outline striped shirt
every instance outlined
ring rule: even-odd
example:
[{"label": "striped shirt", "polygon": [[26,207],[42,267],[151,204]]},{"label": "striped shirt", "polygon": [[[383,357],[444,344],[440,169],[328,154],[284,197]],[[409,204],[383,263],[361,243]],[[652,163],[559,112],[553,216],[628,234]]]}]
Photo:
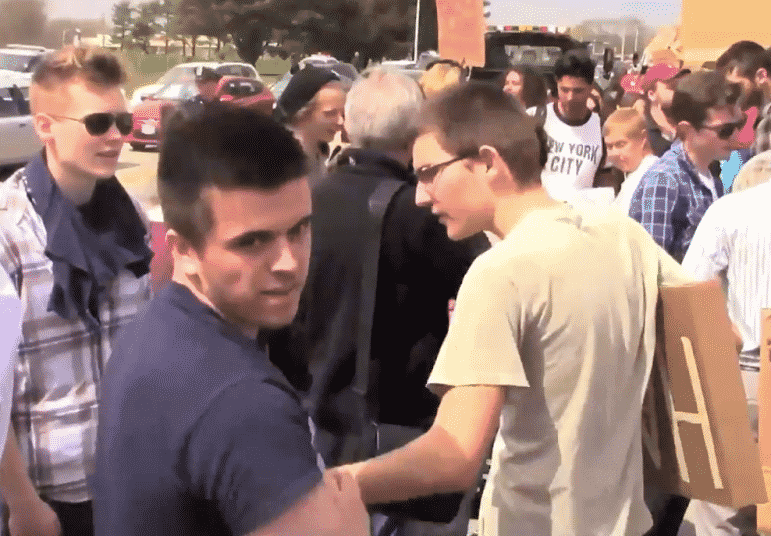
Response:
[{"label": "striped shirt", "polygon": [[[138,278],[124,269],[100,295],[98,328],[90,328],[80,319],[67,320],[47,310],[54,281],[51,261],[46,255],[47,233],[42,219],[35,210],[26,192],[25,170],[21,169],[0,186],[0,268],[9,274],[22,303],[22,338],[16,350],[14,388],[11,418],[31,480],[38,492],[47,498],[67,502],[79,502],[91,499],[85,478],[92,472],[97,423],[97,403],[101,376],[120,328],[129,322],[150,297],[149,275]],[[143,212],[135,201],[136,209],[149,229]]]},{"label": "striped shirt", "polygon": [[728,195],[716,201],[706,212],[697,229],[683,263],[684,268],[692,272],[701,280],[719,278],[727,290],[727,301],[729,316],[739,329],[743,342],[739,363],[744,369],[759,371],[759,349],[761,334],[760,309],[771,307],[771,224],[768,216],[771,205],[771,183],[766,183],[744,191]]}]

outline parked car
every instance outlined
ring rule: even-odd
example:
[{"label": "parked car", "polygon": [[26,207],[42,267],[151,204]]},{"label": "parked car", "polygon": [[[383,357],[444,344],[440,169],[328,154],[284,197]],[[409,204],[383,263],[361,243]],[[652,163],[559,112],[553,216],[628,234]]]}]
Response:
[{"label": "parked car", "polygon": [[0,50],[0,75],[8,75],[19,74],[26,79],[30,81],[35,68],[43,56],[52,50],[43,47],[28,45],[10,44]]},{"label": "parked car", "polygon": [[[197,92],[194,80],[186,80],[181,82],[172,82],[138,105],[133,111],[133,128],[126,140],[134,150],[141,150],[150,145],[157,146],[159,141],[159,136],[165,120],[177,105],[196,96]],[[267,115],[271,114],[275,100],[272,94],[261,81],[245,77],[225,76],[218,82],[216,97],[219,101],[256,110]]]},{"label": "parked car", "polygon": [[231,62],[227,63],[215,62],[193,62],[176,65],[170,69],[154,84],[139,87],[134,90],[130,102],[131,110],[144,100],[169,84],[194,79],[204,66],[212,69],[224,76],[239,76],[262,81],[254,66],[246,63]]},{"label": "parked car", "polygon": [[30,113],[28,96],[29,86],[29,80],[20,73],[10,74],[1,73],[0,78],[0,167],[5,168],[23,166],[41,150],[42,144],[35,131]]}]

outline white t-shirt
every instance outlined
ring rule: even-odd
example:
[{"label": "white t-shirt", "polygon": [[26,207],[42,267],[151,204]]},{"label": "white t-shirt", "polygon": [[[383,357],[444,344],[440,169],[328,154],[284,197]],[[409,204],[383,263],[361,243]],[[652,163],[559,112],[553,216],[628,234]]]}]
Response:
[{"label": "white t-shirt", "polygon": [[641,421],[642,403],[654,357],[656,301],[660,284],[682,284],[690,279],[684,270],[653,241],[642,227],[615,208],[585,205],[577,208],[566,205],[530,213],[507,236],[473,263],[459,290],[452,323],[429,380],[429,386],[500,385],[508,388],[494,447],[492,465],[480,512],[480,536],[642,535],[652,524],[643,496]]},{"label": "white t-shirt", "polygon": [[548,104],[544,128],[548,138],[549,150],[548,159],[541,176],[543,186],[553,199],[568,201],[572,200],[576,190],[591,188],[603,155],[603,140],[599,115],[593,112],[587,121],[579,126],[571,126],[564,122],[557,113],[555,104]]},{"label": "white t-shirt", "polygon": [[636,170],[628,174],[622,184],[620,190],[613,203],[617,207],[623,212],[628,214],[633,196],[640,182],[642,177],[647,171],[658,159],[655,155],[648,155],[642,159]]}]

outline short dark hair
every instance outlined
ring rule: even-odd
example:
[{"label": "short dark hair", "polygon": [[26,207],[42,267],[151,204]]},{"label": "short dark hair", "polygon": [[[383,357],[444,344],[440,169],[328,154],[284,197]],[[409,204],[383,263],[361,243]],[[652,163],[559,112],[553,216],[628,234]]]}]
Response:
[{"label": "short dark hair", "polygon": [[737,74],[745,78],[754,79],[756,72],[761,68],[765,68],[771,77],[771,54],[759,44],[752,41],[745,40],[734,43],[718,58],[715,68],[725,74],[737,70]]},{"label": "short dark hair", "polygon": [[737,104],[741,95],[741,87],[737,84],[728,83],[722,74],[716,71],[698,71],[686,75],[679,80],[675,89],[672,104],[669,110],[668,117],[676,124],[682,121],[686,121],[696,128],[702,128],[709,109],[733,105]]},{"label": "short dark hair", "polygon": [[158,165],[158,190],[165,223],[199,249],[213,224],[211,209],[202,197],[205,189],[213,187],[225,189],[246,188],[268,191],[274,190],[293,180],[303,176],[308,172],[305,156],[299,143],[288,130],[272,119],[252,110],[224,105],[215,102],[203,104],[195,109],[179,108],[172,114],[164,131]]},{"label": "short dark hair", "polygon": [[591,58],[588,51],[581,48],[567,50],[559,57],[555,65],[554,70],[556,80],[558,81],[565,76],[570,76],[586,80],[588,84],[592,85],[595,75],[596,64]]},{"label": "short dark hair", "polygon": [[421,116],[420,133],[434,133],[444,149],[456,155],[475,155],[480,147],[485,145],[495,147],[519,184],[526,186],[540,184],[540,173],[546,162],[547,150],[545,133],[537,121],[528,115],[515,98],[503,92],[499,86],[489,82],[469,81],[449,88],[426,101]]}]

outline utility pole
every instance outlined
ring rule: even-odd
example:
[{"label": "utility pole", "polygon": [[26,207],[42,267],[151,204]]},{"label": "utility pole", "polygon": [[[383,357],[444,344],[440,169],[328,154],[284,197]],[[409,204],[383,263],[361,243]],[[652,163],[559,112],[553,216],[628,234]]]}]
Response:
[{"label": "utility pole", "polygon": [[635,52],[638,52],[638,46],[639,30],[639,26],[640,25],[636,26],[635,37],[635,49],[634,47]]},{"label": "utility pole", "polygon": [[421,4],[420,0],[417,0],[416,15],[415,25],[414,48],[413,60],[416,64],[418,61],[418,53],[419,33],[420,11],[420,4]]}]

